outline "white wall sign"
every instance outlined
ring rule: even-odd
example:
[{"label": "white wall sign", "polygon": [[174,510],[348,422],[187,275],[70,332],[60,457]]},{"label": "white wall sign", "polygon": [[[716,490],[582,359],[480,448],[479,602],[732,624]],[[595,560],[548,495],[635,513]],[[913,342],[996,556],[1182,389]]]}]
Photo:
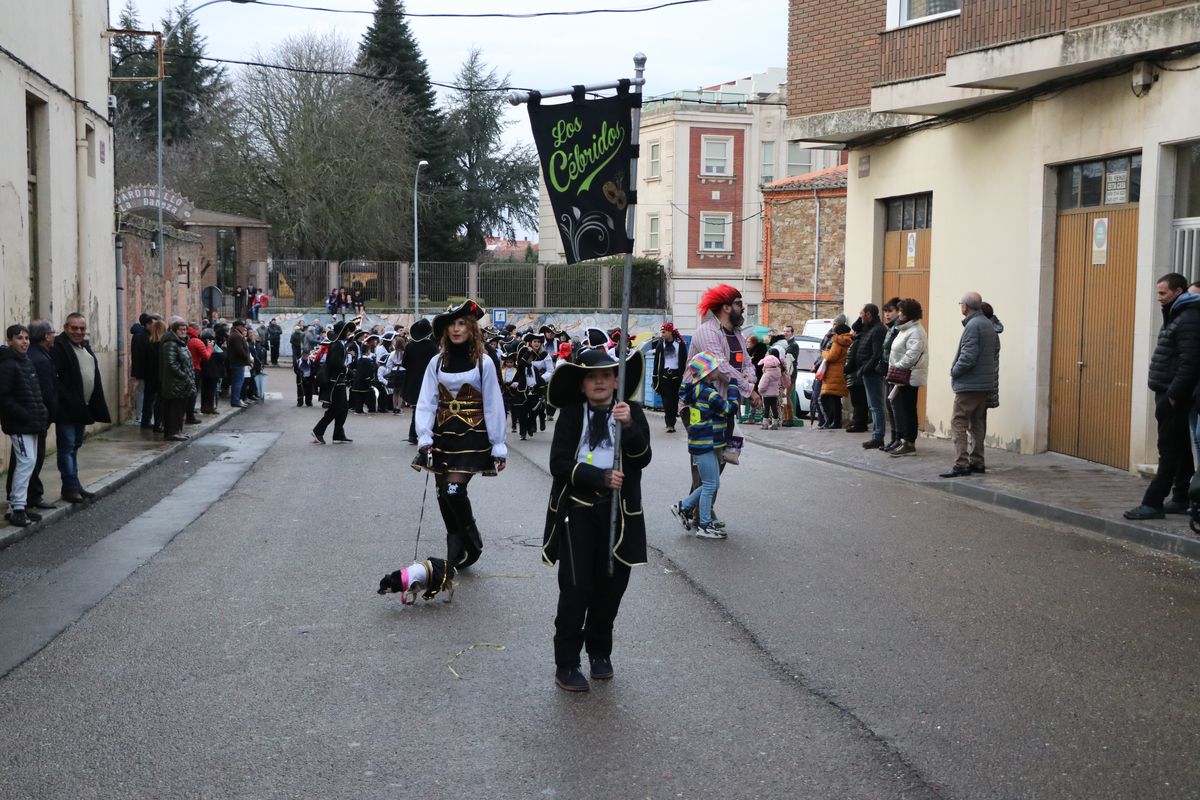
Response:
[{"label": "white wall sign", "polygon": [[1092,265],[1107,265],[1108,235],[1108,218],[1095,218],[1093,222],[1092,247]]}]

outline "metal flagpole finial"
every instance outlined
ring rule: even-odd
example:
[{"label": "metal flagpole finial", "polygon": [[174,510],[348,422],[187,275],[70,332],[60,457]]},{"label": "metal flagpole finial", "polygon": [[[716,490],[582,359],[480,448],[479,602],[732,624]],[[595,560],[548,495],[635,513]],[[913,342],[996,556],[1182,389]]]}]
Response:
[{"label": "metal flagpole finial", "polygon": [[641,52],[637,52],[633,58],[634,64],[636,69],[644,69],[647,61],[647,56]]}]

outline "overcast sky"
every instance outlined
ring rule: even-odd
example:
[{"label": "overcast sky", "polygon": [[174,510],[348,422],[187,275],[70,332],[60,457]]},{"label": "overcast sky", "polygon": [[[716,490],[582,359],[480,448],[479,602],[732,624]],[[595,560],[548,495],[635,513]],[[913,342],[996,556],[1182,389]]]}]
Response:
[{"label": "overcast sky", "polygon": [[[481,49],[484,61],[501,75],[508,74],[512,86],[544,89],[607,81],[633,76],[632,56],[640,50],[648,56],[645,93],[652,95],[715,84],[786,65],[787,0],[710,0],[637,14],[605,14],[560,18],[516,19],[408,19],[434,81],[451,83],[472,47]],[[197,10],[193,17],[206,40],[208,56],[247,60],[257,52],[265,56],[284,39],[309,31],[335,31],[356,45],[372,20],[371,14],[344,14],[223,2]],[[657,5],[660,0],[410,0],[404,4],[408,13],[456,12],[461,13],[558,11],[603,8],[626,9]],[[143,29],[157,29],[167,9],[178,5],[177,0],[134,0]],[[275,0],[282,3],[372,11],[374,0]],[[532,142],[524,112],[513,110],[509,117],[518,123],[509,130],[509,139]],[[108,0],[114,26],[126,0]]]}]

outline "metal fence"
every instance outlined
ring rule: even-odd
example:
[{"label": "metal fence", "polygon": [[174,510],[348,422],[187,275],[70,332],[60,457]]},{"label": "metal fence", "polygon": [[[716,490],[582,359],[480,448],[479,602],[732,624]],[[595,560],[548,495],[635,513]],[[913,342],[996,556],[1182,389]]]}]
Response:
[{"label": "metal fence", "polygon": [[422,308],[441,310],[450,305],[459,303],[468,298],[470,293],[470,264],[465,262],[421,262],[419,266],[419,286],[415,283],[410,286],[409,297],[416,297],[418,287],[420,294],[420,304]]},{"label": "metal fence", "polygon": [[600,270],[592,265],[577,265],[555,264],[545,266],[545,305],[550,308],[593,308],[599,305],[601,281]]},{"label": "metal fence", "polygon": [[537,265],[524,263],[484,263],[479,266],[479,302],[486,307],[511,308],[527,309],[536,307],[537,291]]},{"label": "metal fence", "polygon": [[268,278],[268,292],[274,305],[305,307],[323,306],[329,289],[328,284],[329,276],[327,260],[274,259]]}]

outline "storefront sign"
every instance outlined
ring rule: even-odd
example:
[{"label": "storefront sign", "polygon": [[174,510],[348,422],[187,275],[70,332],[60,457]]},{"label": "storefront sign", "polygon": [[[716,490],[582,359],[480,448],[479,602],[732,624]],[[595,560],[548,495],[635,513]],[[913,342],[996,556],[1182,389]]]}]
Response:
[{"label": "storefront sign", "polygon": [[1120,170],[1111,170],[1105,173],[1105,197],[1104,201],[1105,205],[1123,204],[1128,202],[1128,166]]}]

